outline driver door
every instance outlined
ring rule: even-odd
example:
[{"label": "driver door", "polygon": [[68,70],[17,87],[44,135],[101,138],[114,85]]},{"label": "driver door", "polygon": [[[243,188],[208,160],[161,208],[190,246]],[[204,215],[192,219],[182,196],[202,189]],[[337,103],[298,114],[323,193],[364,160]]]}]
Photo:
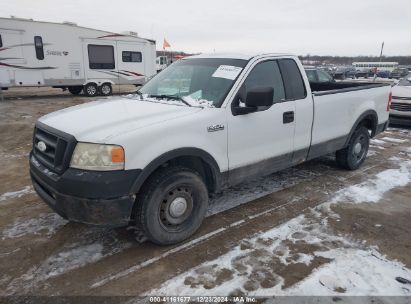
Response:
[{"label": "driver door", "polygon": [[235,184],[253,176],[264,175],[287,167],[291,164],[292,157],[295,126],[294,116],[295,110],[295,101],[286,99],[284,84],[281,74],[278,60],[266,60],[257,62],[249,73],[240,90],[241,93],[232,101],[232,106],[241,105],[244,101],[247,90],[258,86],[265,87],[269,86],[274,88],[274,103],[271,107],[259,109],[255,112],[243,115],[234,116],[229,105],[227,108],[229,176],[229,184]]}]

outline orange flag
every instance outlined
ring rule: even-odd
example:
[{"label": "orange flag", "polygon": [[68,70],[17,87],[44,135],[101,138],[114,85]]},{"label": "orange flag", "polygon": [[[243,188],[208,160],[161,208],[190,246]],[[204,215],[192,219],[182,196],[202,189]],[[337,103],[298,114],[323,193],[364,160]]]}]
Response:
[{"label": "orange flag", "polygon": [[163,49],[168,48],[172,47],[171,46],[165,38],[164,37],[163,48]]}]

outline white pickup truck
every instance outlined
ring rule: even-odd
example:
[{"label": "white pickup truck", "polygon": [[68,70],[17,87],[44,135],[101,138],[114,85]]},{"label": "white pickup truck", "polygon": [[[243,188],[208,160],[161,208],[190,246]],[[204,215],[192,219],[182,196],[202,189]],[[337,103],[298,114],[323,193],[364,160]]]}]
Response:
[{"label": "white pickup truck", "polygon": [[153,78],[134,95],[107,99],[67,108],[41,117],[36,124],[33,137],[33,149],[30,155],[30,171],[34,188],[42,199],[56,212],[69,220],[91,224],[116,226],[137,225],[152,242],[159,244],[174,244],[187,238],[199,228],[207,210],[209,194],[258,176],[265,175],[335,151],[336,159],[341,168],[356,170],[365,160],[369,145],[369,139],[387,128],[390,103],[390,86],[385,84],[343,83],[309,83],[298,57],[282,54],[240,55],[236,54],[222,55],[212,54],[195,56],[178,61]]}]

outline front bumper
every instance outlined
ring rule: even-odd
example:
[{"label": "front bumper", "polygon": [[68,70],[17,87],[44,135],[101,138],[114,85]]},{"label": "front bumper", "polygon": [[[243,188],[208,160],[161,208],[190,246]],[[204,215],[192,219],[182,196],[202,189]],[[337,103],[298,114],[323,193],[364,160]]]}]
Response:
[{"label": "front bumper", "polygon": [[400,125],[411,126],[411,112],[409,115],[405,116],[401,115],[397,115],[391,114],[390,115],[389,119],[390,125]]},{"label": "front bumper", "polygon": [[134,202],[134,198],[130,191],[131,187],[142,170],[102,171],[89,171],[70,168],[60,175],[50,171],[44,166],[30,153],[30,173],[34,189],[41,198],[57,213],[64,218],[72,221],[101,226],[106,226],[115,227],[126,226],[130,221]]}]

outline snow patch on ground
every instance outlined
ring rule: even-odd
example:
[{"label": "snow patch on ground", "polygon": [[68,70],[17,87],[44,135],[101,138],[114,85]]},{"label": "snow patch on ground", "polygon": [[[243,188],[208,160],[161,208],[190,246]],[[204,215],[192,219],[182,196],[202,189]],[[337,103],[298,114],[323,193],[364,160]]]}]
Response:
[{"label": "snow patch on ground", "polygon": [[19,198],[25,195],[29,194],[34,193],[34,191],[31,186],[26,186],[21,189],[13,192],[7,192],[0,195],[0,202],[3,201],[5,201],[9,199]]},{"label": "snow patch on ground", "polygon": [[[340,190],[331,200],[314,208],[306,215],[300,215],[284,224],[245,240],[225,254],[211,261],[206,262],[165,282],[157,289],[152,290],[146,295],[223,295],[244,293],[251,296],[298,295],[411,295],[411,289],[396,281],[397,276],[411,278],[411,271],[399,262],[389,260],[373,247],[366,247],[365,242],[355,242],[343,236],[333,234],[328,227],[328,217],[334,216],[326,211],[331,204],[346,203],[378,202],[384,193],[398,186],[404,186],[411,181],[411,161],[402,162],[400,169],[389,169],[381,172],[366,182]],[[294,263],[302,263],[308,266],[320,257],[329,262],[313,270],[306,278],[288,288],[283,288],[286,279],[275,271]],[[309,254],[293,254],[291,246],[302,243],[308,246],[316,246],[320,248]]]},{"label": "snow patch on ground", "polygon": [[85,231],[77,242],[66,244],[61,251],[47,257],[44,261],[28,270],[24,275],[13,280],[8,286],[6,290],[6,295],[24,294],[32,292],[43,282],[66,273],[85,266],[91,263],[95,263],[104,258],[118,253],[130,247],[134,244],[117,236],[117,232],[112,229],[104,229],[95,227]]},{"label": "snow patch on ground", "polygon": [[379,201],[382,197],[384,193],[394,188],[407,185],[411,180],[411,161],[405,161],[400,164],[401,165],[399,169],[388,169],[377,174],[374,178],[359,184],[347,187],[337,192],[336,196],[331,201],[331,203],[345,202],[356,203],[372,202],[374,203]]},{"label": "snow patch on ground", "polygon": [[388,137],[384,137],[380,139],[382,140],[394,143],[403,143],[407,141],[408,140],[403,139]]},{"label": "snow patch on ground", "polygon": [[25,235],[32,234],[40,234],[44,233],[48,236],[50,236],[56,232],[58,228],[59,228],[69,222],[64,219],[57,214],[53,213],[46,214],[40,214],[38,217],[30,219],[19,219],[11,225],[7,226],[2,233],[2,238],[4,239],[21,237]]},{"label": "snow patch on ground", "polygon": [[377,139],[371,139],[370,142],[375,145],[380,145],[385,144],[385,142],[381,140]]},{"label": "snow patch on ground", "polygon": [[411,271],[402,264],[396,261],[391,261],[374,249],[340,248],[322,252],[315,253],[320,256],[334,260],[317,269],[307,278],[295,286],[284,291],[284,295],[310,295],[325,296],[342,294],[351,296],[376,295],[390,296],[411,295],[411,288],[399,283],[394,279],[397,277],[411,277]]}]

